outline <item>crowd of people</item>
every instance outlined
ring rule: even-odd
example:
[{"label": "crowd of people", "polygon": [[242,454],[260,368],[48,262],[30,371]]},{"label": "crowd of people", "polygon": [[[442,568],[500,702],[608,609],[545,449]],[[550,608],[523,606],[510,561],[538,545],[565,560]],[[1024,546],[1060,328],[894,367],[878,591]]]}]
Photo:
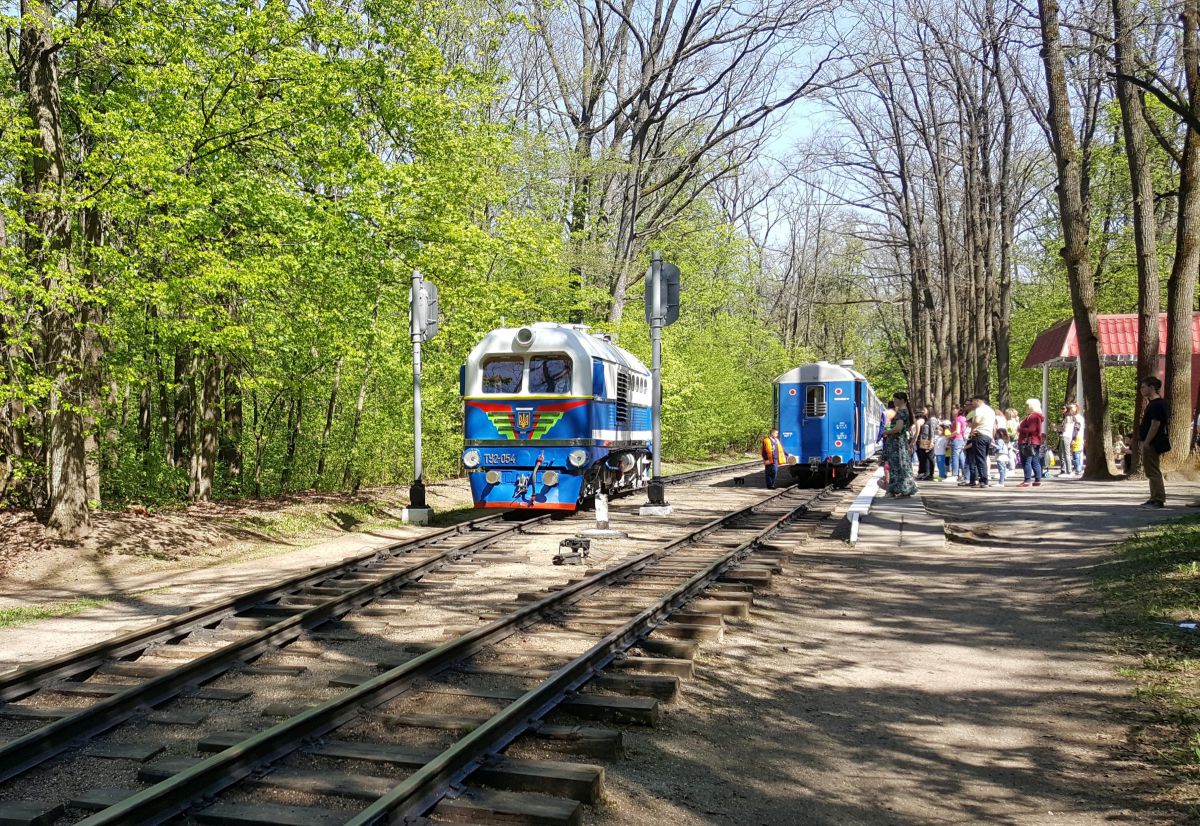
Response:
[{"label": "crowd of people", "polygon": [[[1040,486],[1048,469],[1055,468],[1059,477],[1079,477],[1083,469],[1083,418],[1074,404],[1065,405],[1057,430],[1062,446],[1061,461],[1048,443],[1041,403],[1036,399],[1027,400],[1023,415],[1014,408],[993,409],[985,396],[976,396],[944,418],[924,407],[912,412],[906,392],[896,392],[884,413],[879,431],[883,442],[885,482],[889,495],[900,497],[914,494],[917,481],[939,481],[977,488],[1007,485],[1012,474],[1021,469],[1023,477],[1016,487]],[[916,475],[912,471],[912,461],[916,463]]]},{"label": "crowd of people", "polygon": [[[1060,421],[1049,427],[1039,399],[1027,399],[1023,415],[1014,408],[993,410],[985,396],[978,395],[943,419],[926,408],[910,411],[907,393],[898,391],[881,417],[879,436],[883,440],[884,486],[891,497],[909,497],[917,491],[916,482],[938,480],[969,488],[1004,487],[1019,468],[1023,477],[1016,487],[1038,487],[1053,468],[1059,478],[1081,478],[1085,467],[1084,442],[1085,421],[1076,403],[1064,404]],[[1142,446],[1143,466],[1150,485],[1150,498],[1142,506],[1159,509],[1165,505],[1165,489],[1159,464],[1161,455],[1171,449],[1166,434],[1167,412],[1161,396],[1161,380],[1150,376],[1139,383],[1139,391],[1148,402],[1137,434]],[[1117,462],[1128,471],[1131,451],[1129,436],[1117,440]],[[1051,434],[1057,436],[1058,454],[1051,444]]]},{"label": "crowd of people", "polygon": [[[1039,399],[1027,398],[1023,414],[1014,408],[992,409],[985,395],[977,395],[943,419],[925,406],[912,411],[906,391],[897,391],[882,414],[878,436],[882,443],[883,486],[890,497],[907,498],[918,492],[917,481],[940,481],[970,488],[1004,487],[1019,468],[1023,479],[1015,487],[1038,487],[1053,469],[1060,478],[1081,478],[1085,467],[1084,440],[1085,420],[1076,403],[1063,405],[1061,418],[1050,427]],[[1151,494],[1144,507],[1163,508],[1166,497],[1159,457],[1171,449],[1166,431],[1167,409],[1161,395],[1161,380],[1150,376],[1139,383],[1139,391],[1147,401],[1137,436],[1142,446],[1142,459]],[[775,488],[778,466],[789,460],[777,430],[772,430],[761,446],[768,488]],[[1128,470],[1131,451],[1129,436],[1116,441],[1116,460]],[[1056,453],[1051,442],[1056,441],[1060,450]],[[1196,422],[1200,441],[1200,417]]]}]

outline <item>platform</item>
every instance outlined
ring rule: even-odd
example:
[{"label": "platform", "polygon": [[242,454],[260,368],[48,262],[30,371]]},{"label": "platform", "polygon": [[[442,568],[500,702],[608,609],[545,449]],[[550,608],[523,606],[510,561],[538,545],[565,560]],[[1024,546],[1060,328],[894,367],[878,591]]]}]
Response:
[{"label": "platform", "polygon": [[869,501],[867,511],[859,516],[859,522],[856,547],[864,549],[905,548],[937,549],[945,547],[946,540],[944,519],[929,512],[925,508],[923,495],[920,491],[912,497],[895,499],[888,497],[883,489],[877,488],[875,496]]}]

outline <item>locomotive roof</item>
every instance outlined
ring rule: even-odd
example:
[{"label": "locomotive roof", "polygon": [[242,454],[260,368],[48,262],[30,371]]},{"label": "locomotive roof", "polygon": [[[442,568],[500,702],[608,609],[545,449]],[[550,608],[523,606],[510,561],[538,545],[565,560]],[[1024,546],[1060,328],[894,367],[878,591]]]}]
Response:
[{"label": "locomotive roof", "polygon": [[[520,327],[499,328],[488,333],[470,353],[467,362],[469,368],[477,368],[482,357],[496,354],[569,353],[577,364],[586,362],[595,357],[624,366],[637,373],[648,374],[647,368],[637,357],[589,331],[585,325],[566,325],[553,322],[538,322]],[[533,338],[529,346],[522,346],[516,340],[516,334],[524,327],[533,332]]]},{"label": "locomotive roof", "polygon": [[781,384],[865,380],[865,376],[851,368],[823,360],[813,363],[803,364],[777,377],[775,384]]}]

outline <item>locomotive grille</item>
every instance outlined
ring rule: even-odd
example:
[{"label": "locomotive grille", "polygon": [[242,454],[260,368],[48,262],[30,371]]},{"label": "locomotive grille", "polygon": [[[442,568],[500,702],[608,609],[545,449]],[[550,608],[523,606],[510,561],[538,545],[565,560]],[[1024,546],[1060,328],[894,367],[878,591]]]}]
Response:
[{"label": "locomotive grille", "polygon": [[617,387],[616,414],[618,429],[622,426],[628,427],[630,420],[629,387],[629,375],[618,372],[617,379]]}]

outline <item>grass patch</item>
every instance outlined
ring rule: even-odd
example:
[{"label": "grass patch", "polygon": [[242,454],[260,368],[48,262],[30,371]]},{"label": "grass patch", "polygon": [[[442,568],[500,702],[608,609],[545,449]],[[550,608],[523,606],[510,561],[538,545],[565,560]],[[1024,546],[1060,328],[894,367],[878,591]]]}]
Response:
[{"label": "grass patch", "polygon": [[400,524],[399,514],[373,503],[359,502],[348,502],[332,508],[318,505],[292,507],[273,513],[247,517],[237,521],[236,526],[248,528],[281,540],[288,540],[320,533],[361,531],[369,528]]},{"label": "grass patch", "polygon": [[1094,582],[1106,620],[1117,631],[1121,652],[1134,658],[1133,666],[1120,669],[1120,675],[1133,680],[1140,709],[1131,731],[1131,745],[1141,757],[1166,767],[1173,781],[1170,796],[1175,803],[1193,807],[1200,803],[1200,635],[1181,631],[1174,624],[1184,620],[1200,620],[1200,516],[1193,516],[1145,529],[1116,546],[1117,559],[1101,568]]},{"label": "grass patch", "polygon": [[14,627],[45,619],[75,615],[92,608],[98,607],[107,603],[107,599],[79,598],[74,600],[48,603],[38,606],[28,606],[0,609],[0,629]]},{"label": "grass patch", "polygon": [[662,461],[662,474],[666,476],[714,467],[741,463],[759,459],[755,454],[740,454],[730,455],[724,454],[711,457],[692,460],[682,460],[676,461],[666,460]]}]

